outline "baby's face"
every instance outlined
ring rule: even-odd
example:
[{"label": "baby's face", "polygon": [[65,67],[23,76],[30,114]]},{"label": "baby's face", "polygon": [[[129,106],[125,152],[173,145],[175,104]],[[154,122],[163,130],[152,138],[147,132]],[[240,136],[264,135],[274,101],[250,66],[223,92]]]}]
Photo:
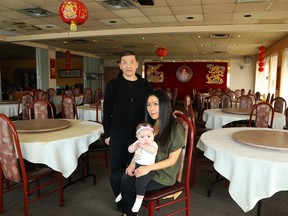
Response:
[{"label": "baby's face", "polygon": [[150,129],[143,129],[139,131],[137,135],[138,141],[142,144],[151,144],[154,140],[154,135],[152,130]]}]

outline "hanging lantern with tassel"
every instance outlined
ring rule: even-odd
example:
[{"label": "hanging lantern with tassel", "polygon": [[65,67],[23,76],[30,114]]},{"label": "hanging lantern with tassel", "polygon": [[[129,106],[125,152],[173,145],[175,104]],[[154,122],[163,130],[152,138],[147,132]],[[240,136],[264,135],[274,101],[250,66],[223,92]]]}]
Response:
[{"label": "hanging lantern with tassel", "polygon": [[160,56],[158,57],[162,58],[168,55],[168,52],[166,48],[163,48],[161,47],[157,49],[156,52],[157,56]]},{"label": "hanging lantern with tassel", "polygon": [[66,0],[61,4],[59,9],[59,13],[63,21],[64,22],[70,25],[70,30],[73,31],[77,31],[77,25],[79,25],[84,24],[88,17],[88,10],[84,4],[81,1],[77,0]]}]

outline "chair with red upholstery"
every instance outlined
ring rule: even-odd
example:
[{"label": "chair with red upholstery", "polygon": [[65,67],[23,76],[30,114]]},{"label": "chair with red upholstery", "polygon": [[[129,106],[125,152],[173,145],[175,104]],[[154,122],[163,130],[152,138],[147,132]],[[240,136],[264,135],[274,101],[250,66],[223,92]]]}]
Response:
[{"label": "chair with red upholstery", "polygon": [[209,109],[217,109],[221,107],[221,97],[217,95],[214,95],[210,96],[205,99],[206,101],[206,108]]},{"label": "chair with red upholstery", "polygon": [[232,106],[232,99],[228,93],[222,93],[220,97],[221,97],[221,108],[231,108]]},{"label": "chair with red upholstery", "polygon": [[238,97],[236,101],[236,105],[234,106],[241,108],[252,108],[253,104],[253,102],[251,98],[252,97],[250,97],[246,95],[241,95],[243,96]]},{"label": "chair with red upholstery", "polygon": [[[95,158],[99,158],[104,159],[104,167],[107,168],[109,167],[109,145],[106,144],[104,139],[102,134],[99,139],[94,142],[95,143],[90,144],[88,152],[91,153],[96,152],[100,154],[94,156]],[[96,122],[102,124],[103,118],[103,106],[104,98],[100,98],[96,103]],[[99,114],[99,113],[101,113],[100,117]]]},{"label": "chair with red upholstery", "polygon": [[43,119],[54,118],[54,114],[53,107],[49,101],[48,100],[38,99],[32,102],[29,107],[29,119]]},{"label": "chair with red upholstery", "polygon": [[[177,181],[174,185],[161,189],[153,191],[147,191],[145,195],[144,200],[148,203],[143,205],[148,208],[149,216],[153,215],[155,210],[160,210],[161,208],[169,206],[180,202],[184,202],[184,207],[183,205],[175,206],[180,208],[175,210],[171,213],[165,215],[173,215],[180,212],[184,211],[186,216],[190,216],[190,175],[192,159],[192,155],[194,143],[194,130],[190,120],[189,120],[187,116],[182,113],[176,112],[175,114],[177,118],[176,118],[178,122],[182,125],[185,132],[186,143],[186,147],[184,147],[180,156],[182,160],[182,164],[178,172]],[[174,198],[166,198],[171,196]],[[181,196],[177,193],[182,193]]]},{"label": "chair with red upholstery", "polygon": [[[261,102],[254,105],[250,113],[249,124],[248,122],[248,127],[271,128],[272,128],[273,124],[274,116],[274,109],[270,103],[266,102]],[[255,120],[254,118],[255,116]]]},{"label": "chair with red upholstery", "polygon": [[[193,151],[193,165],[191,181],[191,186],[192,188],[195,186],[197,173],[198,169],[199,166],[210,165],[210,166],[213,164],[211,160],[209,160],[204,156],[202,151],[200,151],[194,144]],[[194,143],[198,143],[198,141],[203,133],[209,130],[201,125],[196,123],[195,118],[194,112],[192,104],[189,104],[187,110],[187,115],[190,120],[194,130]]]},{"label": "chair with red upholstery", "polygon": [[84,89],[83,96],[83,104],[91,104],[92,102],[92,92],[91,88],[88,88],[88,87]]},{"label": "chair with red upholstery", "polygon": [[287,107],[287,105],[286,100],[282,97],[275,97],[271,102],[271,103],[273,107],[275,112],[284,113]]},{"label": "chair with red upholstery", "polygon": [[[23,200],[24,206],[25,216],[29,216],[29,205],[36,201],[45,197],[57,191],[59,195],[60,205],[62,208],[64,204],[62,188],[62,174],[44,165],[40,164],[34,164],[25,162],[22,156],[18,135],[15,127],[8,117],[3,114],[0,114],[0,164],[1,162],[0,171],[0,213],[3,213],[4,208],[3,201],[3,193],[5,193],[22,186],[23,188]],[[9,187],[7,188],[3,187],[4,182],[9,181]],[[42,194],[39,192],[42,191]]]},{"label": "chair with red upholstery", "polygon": [[23,119],[21,120],[25,120],[29,119],[29,108],[32,103],[33,99],[33,97],[30,93],[26,92],[18,99],[18,120]]},{"label": "chair with red upholstery", "polygon": [[63,94],[62,101],[62,117],[65,119],[78,119],[78,114],[76,105],[75,100],[72,96],[64,95]]}]

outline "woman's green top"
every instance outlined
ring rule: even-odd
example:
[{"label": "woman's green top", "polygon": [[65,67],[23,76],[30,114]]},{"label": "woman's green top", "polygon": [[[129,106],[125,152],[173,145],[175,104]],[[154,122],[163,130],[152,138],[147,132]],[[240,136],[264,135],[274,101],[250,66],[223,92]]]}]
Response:
[{"label": "woman's green top", "polygon": [[[182,148],[185,146],[184,135],[185,137],[184,131],[181,125],[178,123],[173,132],[170,142],[168,146],[168,151],[164,152],[163,153],[163,149],[159,148],[156,157],[156,161],[154,162],[158,162],[164,160],[168,158],[170,153],[174,152],[180,148]],[[159,183],[165,185],[170,186],[176,183],[176,179],[178,171],[180,166],[181,160],[181,153],[176,163],[172,166],[164,169],[156,170],[153,179],[154,180]],[[155,142],[157,139],[157,137],[155,137]]]}]

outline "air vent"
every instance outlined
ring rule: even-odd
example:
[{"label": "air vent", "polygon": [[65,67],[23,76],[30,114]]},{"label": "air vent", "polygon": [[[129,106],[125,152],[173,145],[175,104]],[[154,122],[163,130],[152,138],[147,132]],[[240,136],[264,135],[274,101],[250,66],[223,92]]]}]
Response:
[{"label": "air vent", "polygon": [[230,38],[230,35],[228,34],[210,34],[210,38],[213,39],[226,39]]},{"label": "air vent", "polygon": [[135,6],[127,0],[105,0],[101,2],[98,3],[100,3],[107,8],[113,10],[130,9],[136,8],[135,7]]},{"label": "air vent", "polygon": [[32,8],[17,10],[20,12],[33,17],[43,17],[54,16],[55,14],[48,11],[39,7],[37,8]]}]

